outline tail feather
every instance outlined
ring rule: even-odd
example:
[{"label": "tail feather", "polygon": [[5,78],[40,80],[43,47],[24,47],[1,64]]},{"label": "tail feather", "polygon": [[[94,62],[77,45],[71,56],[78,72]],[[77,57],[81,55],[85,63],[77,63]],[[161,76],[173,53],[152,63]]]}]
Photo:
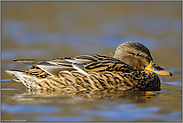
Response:
[{"label": "tail feather", "polygon": [[18,63],[28,64],[31,65],[44,65],[42,64],[46,65],[50,65],[51,64],[46,61],[47,60],[42,60],[28,59],[14,59],[16,60],[12,60]]},{"label": "tail feather", "polygon": [[31,88],[38,89],[41,87],[39,86],[37,86],[39,82],[40,83],[44,78],[40,79],[36,77],[26,74],[25,71],[19,70],[6,70],[5,72],[10,75],[14,76],[18,79],[12,79],[15,80],[17,82],[22,82],[27,88]]}]

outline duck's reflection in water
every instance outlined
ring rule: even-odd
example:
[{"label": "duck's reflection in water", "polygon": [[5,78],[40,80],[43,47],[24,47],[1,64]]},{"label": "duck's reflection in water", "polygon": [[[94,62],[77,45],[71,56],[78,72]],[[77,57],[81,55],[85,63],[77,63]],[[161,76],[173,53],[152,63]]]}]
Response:
[{"label": "duck's reflection in water", "polygon": [[156,96],[160,94],[160,92],[158,91],[117,91],[113,90],[97,91],[81,91],[77,92],[67,91],[51,91],[41,90],[33,91],[29,89],[27,89],[25,93],[21,94],[14,95],[12,98],[13,100],[24,103],[61,103],[70,104],[79,103],[85,101],[108,101],[112,99],[117,99],[130,100],[131,103],[136,103],[149,102],[153,100],[154,96]]}]

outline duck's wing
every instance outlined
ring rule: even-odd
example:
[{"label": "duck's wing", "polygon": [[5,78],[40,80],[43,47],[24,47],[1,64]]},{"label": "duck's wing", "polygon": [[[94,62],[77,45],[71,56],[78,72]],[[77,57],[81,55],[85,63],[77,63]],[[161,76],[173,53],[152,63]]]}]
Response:
[{"label": "duck's wing", "polygon": [[[68,67],[76,70],[81,72],[82,73],[86,75],[89,72],[106,72],[108,71],[113,72],[117,72],[121,71],[124,72],[128,72],[135,69],[129,66],[125,63],[112,57],[104,55],[100,55],[96,54],[94,55],[82,55],[75,57],[71,57],[57,58],[52,60],[46,61],[49,63],[53,65],[64,67]],[[41,65],[40,67],[42,67]],[[43,67],[42,69],[44,69]]]},{"label": "duck's wing", "polygon": [[74,57],[65,57],[57,58],[50,60],[44,60],[26,59],[21,59],[13,60],[19,63],[22,63],[32,65],[34,69],[30,69],[25,72],[30,73],[32,73],[33,70],[36,75],[39,75],[40,70],[42,73],[43,71],[49,74],[50,75],[54,75],[58,76],[58,73],[61,71],[67,70],[68,71],[74,71],[72,70],[78,71],[84,74],[85,75],[87,75],[88,72],[107,72],[105,71],[115,72],[120,71],[125,72],[129,72],[132,68],[130,67],[126,64],[122,62],[121,61],[109,56],[94,54],[96,55],[82,55]]}]

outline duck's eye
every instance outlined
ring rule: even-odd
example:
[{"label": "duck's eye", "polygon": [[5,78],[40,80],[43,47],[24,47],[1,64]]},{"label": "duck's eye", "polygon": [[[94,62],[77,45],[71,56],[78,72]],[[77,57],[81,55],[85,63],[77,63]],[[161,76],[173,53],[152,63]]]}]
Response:
[{"label": "duck's eye", "polygon": [[134,54],[137,56],[140,56],[140,54],[138,53]]}]

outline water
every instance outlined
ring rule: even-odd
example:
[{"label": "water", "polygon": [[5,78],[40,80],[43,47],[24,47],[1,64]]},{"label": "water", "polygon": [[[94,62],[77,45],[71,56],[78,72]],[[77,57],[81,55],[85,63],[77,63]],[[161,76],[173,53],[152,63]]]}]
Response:
[{"label": "water", "polygon": [[129,91],[107,92],[103,92],[83,93],[85,92],[77,93],[69,93],[58,91],[55,92],[51,91],[32,91],[23,89],[11,88],[2,89],[2,115],[3,119],[16,119],[30,121],[93,121],[173,121],[181,121],[181,86],[180,81],[172,85],[172,83],[167,82],[162,84],[162,91],[158,92],[141,92],[143,91],[136,92]]},{"label": "water", "polygon": [[[128,121],[165,121],[167,122],[182,121],[182,91],[181,38],[181,2],[2,2],[2,48],[1,53],[2,57],[1,72],[1,121],[72,121]],[[155,62],[173,73],[173,77],[165,76],[159,76],[162,82],[161,91],[153,92],[133,91],[101,92],[86,92],[74,93],[58,91],[33,91],[27,90],[23,84],[12,81],[12,77],[8,76],[4,71],[7,69],[29,69],[29,65],[18,64],[13,62],[12,59],[23,58],[50,59],[57,57],[72,56],[83,54],[92,54],[96,53],[100,54],[109,55],[114,54],[115,49],[119,44],[131,40],[140,42],[147,46],[150,50]]]}]

